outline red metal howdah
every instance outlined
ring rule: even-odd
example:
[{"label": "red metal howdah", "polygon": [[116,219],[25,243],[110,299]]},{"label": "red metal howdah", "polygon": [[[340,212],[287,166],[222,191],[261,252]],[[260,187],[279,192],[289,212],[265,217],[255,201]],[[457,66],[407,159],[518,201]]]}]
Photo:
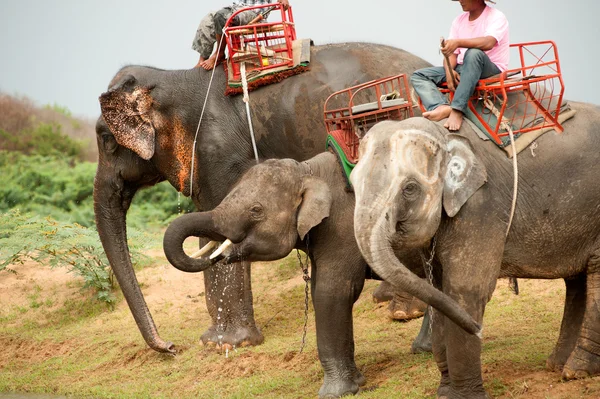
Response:
[{"label": "red metal howdah", "polygon": [[335,92],[327,98],[324,107],[325,126],[328,133],[334,137],[339,145],[345,147],[345,152],[350,162],[356,163],[358,159],[358,147],[359,141],[374,124],[380,121],[389,119],[400,120],[413,116],[413,105],[408,87],[408,78],[403,74],[394,76],[378,79]]},{"label": "red metal howdah", "polygon": [[[263,71],[284,66],[294,66],[293,57],[292,42],[297,39],[291,5],[286,11],[281,3],[271,3],[240,9],[233,13],[226,23],[225,28],[228,55],[231,68],[231,77],[238,82],[241,78],[240,70],[242,61],[246,63],[246,71],[257,74]],[[264,13],[269,10],[269,18],[273,21],[269,22],[264,19],[251,25],[237,26],[232,25],[235,16],[247,10],[255,10],[260,13]]]},{"label": "red metal howdah", "polygon": [[[507,70],[499,75],[485,79],[479,81],[468,103],[469,110],[474,114],[480,124],[497,144],[504,145],[502,138],[509,135],[506,125],[510,126],[514,134],[524,133],[552,127],[559,133],[564,130],[558,119],[563,99],[564,87],[557,48],[553,41],[539,41],[535,42],[520,43],[511,45],[511,57],[518,59],[519,67]],[[443,86],[440,91],[449,96],[450,102],[455,94]],[[511,101],[507,99],[512,94]]]}]

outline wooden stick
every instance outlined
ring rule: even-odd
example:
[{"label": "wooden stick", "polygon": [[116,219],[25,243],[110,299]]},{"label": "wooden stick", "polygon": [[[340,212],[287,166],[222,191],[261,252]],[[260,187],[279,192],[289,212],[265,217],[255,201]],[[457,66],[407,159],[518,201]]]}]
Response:
[{"label": "wooden stick", "polygon": [[[444,54],[444,67],[446,71],[446,74],[451,76],[453,84],[455,91],[458,85],[455,79],[454,73],[451,69],[450,61],[448,56]],[[445,47],[445,40],[442,36],[440,39],[440,44],[441,48]]]}]

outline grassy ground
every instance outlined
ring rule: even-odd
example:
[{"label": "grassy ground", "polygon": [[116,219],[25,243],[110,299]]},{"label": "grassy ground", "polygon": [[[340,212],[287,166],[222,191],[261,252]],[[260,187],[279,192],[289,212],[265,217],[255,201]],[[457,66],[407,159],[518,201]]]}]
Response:
[{"label": "grassy ground", "polygon": [[[202,276],[182,273],[169,266],[157,249],[152,264],[137,273],[161,337],[175,343],[179,351],[177,356],[162,355],[148,349],[140,335],[125,302],[121,299],[113,311],[90,299],[92,294],[80,291],[81,282],[60,270],[51,271],[44,266],[28,264],[13,266],[17,274],[3,272],[0,278],[0,392],[27,392],[67,394],[80,398],[298,398],[315,397],[322,382],[322,371],[317,357],[314,318],[310,309],[307,343],[304,353],[299,353],[304,319],[304,286],[295,254],[280,262],[253,265],[253,285],[256,319],[266,338],[264,345],[250,348],[239,348],[227,354],[200,345],[199,337],[209,325],[209,317],[205,309]],[[520,297],[509,293],[506,280],[500,282],[486,313],[483,364],[484,379],[489,394],[500,398],[600,398],[600,378],[564,383],[560,381],[560,374],[546,371],[543,365],[557,338],[562,312],[564,286],[561,281],[522,281]],[[420,321],[400,323],[387,320],[386,306],[372,303],[371,294],[378,282],[368,281],[354,311],[357,364],[368,379],[360,398],[434,398],[439,377],[431,355],[413,355],[409,353],[410,345],[420,327]]]}]

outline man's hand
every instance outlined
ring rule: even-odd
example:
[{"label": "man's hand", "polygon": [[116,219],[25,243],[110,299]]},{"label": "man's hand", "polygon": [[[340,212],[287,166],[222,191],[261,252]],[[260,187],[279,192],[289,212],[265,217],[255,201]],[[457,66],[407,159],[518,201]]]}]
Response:
[{"label": "man's hand", "polygon": [[284,10],[288,10],[289,6],[289,1],[287,0],[278,0],[278,3],[282,4],[284,6]]},{"label": "man's hand", "polygon": [[449,39],[445,40],[444,45],[440,47],[441,52],[446,56],[450,56],[460,47],[459,45],[459,41],[455,39]]}]

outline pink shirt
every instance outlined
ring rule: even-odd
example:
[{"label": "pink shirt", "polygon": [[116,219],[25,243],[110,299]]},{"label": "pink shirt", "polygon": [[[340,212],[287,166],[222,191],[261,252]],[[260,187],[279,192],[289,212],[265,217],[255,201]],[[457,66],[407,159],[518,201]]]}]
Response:
[{"label": "pink shirt", "polygon": [[[491,49],[485,52],[493,63],[502,71],[507,70],[509,61],[509,24],[504,14],[500,11],[487,5],[481,15],[474,21],[469,21],[469,13],[465,12],[460,15],[453,21],[448,39],[467,39],[490,36],[494,37],[498,43]],[[467,50],[466,48],[458,48],[456,52],[458,65],[463,63],[464,55]]]}]

